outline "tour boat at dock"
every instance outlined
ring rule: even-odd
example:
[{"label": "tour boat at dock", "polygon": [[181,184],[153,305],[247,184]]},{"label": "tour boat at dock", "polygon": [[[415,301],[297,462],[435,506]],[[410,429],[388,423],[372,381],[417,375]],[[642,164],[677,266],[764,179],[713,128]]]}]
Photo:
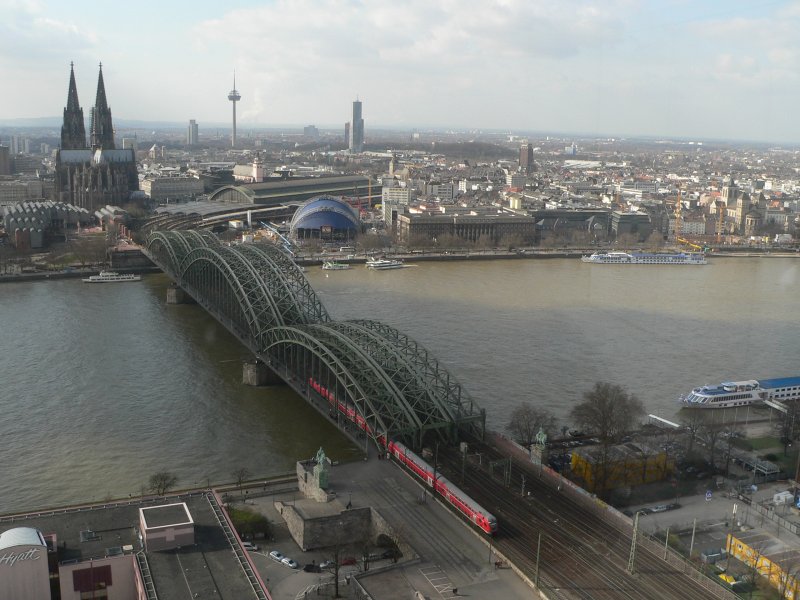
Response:
[{"label": "tour boat at dock", "polygon": [[631,253],[619,251],[611,251],[609,252],[596,252],[589,256],[583,256],[581,260],[584,262],[598,264],[656,264],[679,265],[703,265],[708,263],[704,254],[699,252],[659,253],[645,253],[635,252]]},{"label": "tour boat at dock", "polygon": [[99,283],[122,282],[141,281],[141,276],[133,274],[121,274],[111,271],[102,271],[97,275],[93,275],[87,278],[83,278],[82,281],[88,283]]},{"label": "tour boat at dock", "polygon": [[403,268],[406,265],[400,260],[385,259],[381,259],[369,258],[366,263],[367,268],[378,270],[383,270]]},{"label": "tour boat at dock", "polygon": [[796,400],[800,399],[800,376],[783,378],[724,382],[716,385],[708,385],[695,388],[688,394],[679,398],[680,402],[687,408],[701,408],[706,409],[739,407],[769,401],[783,402]]}]

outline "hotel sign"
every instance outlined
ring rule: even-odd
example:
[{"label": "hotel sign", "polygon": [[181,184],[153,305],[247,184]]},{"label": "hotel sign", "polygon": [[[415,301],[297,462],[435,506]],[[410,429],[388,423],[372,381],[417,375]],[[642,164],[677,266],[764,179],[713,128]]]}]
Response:
[{"label": "hotel sign", "polygon": [[17,553],[10,552],[0,555],[0,567],[5,566],[13,566],[19,562],[22,562],[34,560],[38,560],[42,557],[40,556],[41,548],[32,548],[26,551]]}]

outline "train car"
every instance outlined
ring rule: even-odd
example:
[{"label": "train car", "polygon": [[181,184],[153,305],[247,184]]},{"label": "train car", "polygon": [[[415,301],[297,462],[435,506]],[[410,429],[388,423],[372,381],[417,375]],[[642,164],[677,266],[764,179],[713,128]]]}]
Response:
[{"label": "train car", "polygon": [[497,519],[482,507],[459,488],[441,474],[435,474],[433,469],[429,464],[400,442],[389,441],[389,453],[431,487],[469,521],[487,533],[494,534],[497,530]]},{"label": "train car", "polygon": [[[494,534],[497,530],[497,519],[441,474],[435,474],[434,469],[424,460],[400,442],[389,440],[387,448],[386,438],[381,433],[376,439],[393,457],[423,481],[427,486],[432,488],[470,522],[488,534]],[[356,412],[354,407],[336,399],[332,393],[313,378],[308,379],[309,384],[320,396],[328,401],[331,410],[336,410],[360,429],[371,435],[371,429],[364,418]]]}]

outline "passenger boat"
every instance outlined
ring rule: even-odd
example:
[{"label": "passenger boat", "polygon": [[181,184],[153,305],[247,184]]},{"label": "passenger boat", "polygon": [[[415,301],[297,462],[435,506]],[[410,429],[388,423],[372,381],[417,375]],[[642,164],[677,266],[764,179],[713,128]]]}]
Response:
[{"label": "passenger boat", "polygon": [[695,388],[688,394],[679,398],[680,402],[687,408],[727,408],[750,405],[770,400],[781,402],[800,399],[800,376],[784,378],[725,382],[711,386],[703,386]]},{"label": "passenger boat", "polygon": [[122,282],[141,281],[141,276],[133,274],[121,274],[111,271],[101,271],[98,275],[94,275],[87,278],[83,278],[82,282],[91,283],[99,283]]},{"label": "passenger boat", "polygon": [[383,270],[403,268],[405,265],[401,260],[383,259],[379,259],[371,258],[367,260],[366,265],[368,268],[378,270]]},{"label": "passenger boat", "polygon": [[619,251],[612,251],[610,252],[596,252],[589,256],[583,256],[581,260],[588,263],[605,264],[658,264],[681,265],[703,265],[708,263],[704,254],[699,252],[659,253],[631,253]]},{"label": "passenger boat", "polygon": [[322,270],[343,270],[350,269],[352,266],[346,263],[341,263],[333,261],[325,261],[322,265]]}]

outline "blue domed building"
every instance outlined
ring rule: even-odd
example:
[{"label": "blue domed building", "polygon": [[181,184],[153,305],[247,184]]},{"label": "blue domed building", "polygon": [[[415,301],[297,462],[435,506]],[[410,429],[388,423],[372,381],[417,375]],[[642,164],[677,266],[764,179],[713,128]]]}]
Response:
[{"label": "blue domed building", "polygon": [[360,231],[361,227],[358,212],[342,199],[331,196],[318,196],[308,200],[295,212],[290,225],[290,235],[296,240],[313,239],[344,241],[353,240]]}]

